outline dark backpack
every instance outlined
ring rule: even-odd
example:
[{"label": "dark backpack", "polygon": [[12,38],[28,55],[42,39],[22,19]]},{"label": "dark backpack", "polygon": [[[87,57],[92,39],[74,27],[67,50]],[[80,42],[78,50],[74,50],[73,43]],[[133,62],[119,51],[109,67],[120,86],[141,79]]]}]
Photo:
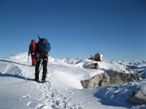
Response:
[{"label": "dark backpack", "polygon": [[42,54],[46,53],[47,51],[47,53],[50,52],[51,48],[50,43],[46,40],[48,39],[42,38],[40,38],[38,44],[37,43],[38,48],[38,52]]}]

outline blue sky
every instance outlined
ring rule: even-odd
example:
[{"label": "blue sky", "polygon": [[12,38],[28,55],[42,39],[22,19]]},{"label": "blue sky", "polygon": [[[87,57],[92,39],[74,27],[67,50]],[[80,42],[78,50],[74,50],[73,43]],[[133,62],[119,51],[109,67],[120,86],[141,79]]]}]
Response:
[{"label": "blue sky", "polygon": [[2,58],[14,54],[22,52],[27,52],[29,44],[32,39],[38,40],[38,34],[42,37],[47,38],[50,43],[52,47],[50,54],[52,57],[59,58],[69,57],[74,58],[86,58],[90,57],[90,54],[94,55],[98,51],[102,53],[105,59],[124,60],[135,60],[146,59],[146,2],[145,0],[0,0],[0,51],[0,58]]}]

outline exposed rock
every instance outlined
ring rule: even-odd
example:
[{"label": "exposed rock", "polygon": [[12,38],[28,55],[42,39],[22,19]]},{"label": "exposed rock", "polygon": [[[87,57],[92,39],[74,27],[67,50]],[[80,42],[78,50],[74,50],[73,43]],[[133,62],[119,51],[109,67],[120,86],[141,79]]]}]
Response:
[{"label": "exposed rock", "polygon": [[136,90],[138,91],[134,91],[130,97],[129,97],[127,101],[134,104],[140,104],[138,105],[145,104],[146,104],[146,95],[141,91],[143,90]]},{"label": "exposed rock", "polygon": [[140,78],[138,74],[137,73],[133,74],[127,74],[123,72],[108,71],[104,71],[106,72],[102,74],[98,74],[87,80],[82,80],[81,83],[84,89],[85,88],[91,88],[96,87],[109,85],[116,84],[123,84],[129,82],[136,81],[134,80],[139,80]]},{"label": "exposed rock", "polygon": [[94,69],[98,69],[99,65],[98,67],[98,63],[91,63],[93,64],[89,64],[85,66],[85,68]]}]

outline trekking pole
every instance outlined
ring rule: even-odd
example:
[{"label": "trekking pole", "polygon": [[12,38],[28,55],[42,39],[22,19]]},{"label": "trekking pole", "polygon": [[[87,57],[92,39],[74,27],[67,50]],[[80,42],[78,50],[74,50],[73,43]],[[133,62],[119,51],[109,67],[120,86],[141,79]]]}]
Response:
[{"label": "trekking pole", "polygon": [[28,57],[27,62],[29,62],[29,54]]}]

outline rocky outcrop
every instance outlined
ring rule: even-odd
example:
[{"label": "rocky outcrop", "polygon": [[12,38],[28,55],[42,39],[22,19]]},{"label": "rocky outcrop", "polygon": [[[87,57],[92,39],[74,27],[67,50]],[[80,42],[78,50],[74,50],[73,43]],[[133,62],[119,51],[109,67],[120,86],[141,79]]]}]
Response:
[{"label": "rocky outcrop", "polygon": [[84,67],[84,68],[93,69],[98,69],[99,68],[98,63],[91,63],[93,64],[89,64],[85,66]]},{"label": "rocky outcrop", "polygon": [[136,90],[138,91],[134,91],[130,97],[129,97],[127,101],[133,104],[139,104],[137,105],[146,104],[146,96],[143,92],[142,90]]},{"label": "rocky outcrop", "polygon": [[85,88],[90,88],[102,86],[117,84],[123,84],[129,82],[136,81],[134,80],[139,80],[140,78],[138,74],[137,73],[133,74],[127,74],[123,72],[109,71],[104,71],[106,72],[102,74],[98,74],[87,80],[82,80],[81,83],[84,89]]}]

